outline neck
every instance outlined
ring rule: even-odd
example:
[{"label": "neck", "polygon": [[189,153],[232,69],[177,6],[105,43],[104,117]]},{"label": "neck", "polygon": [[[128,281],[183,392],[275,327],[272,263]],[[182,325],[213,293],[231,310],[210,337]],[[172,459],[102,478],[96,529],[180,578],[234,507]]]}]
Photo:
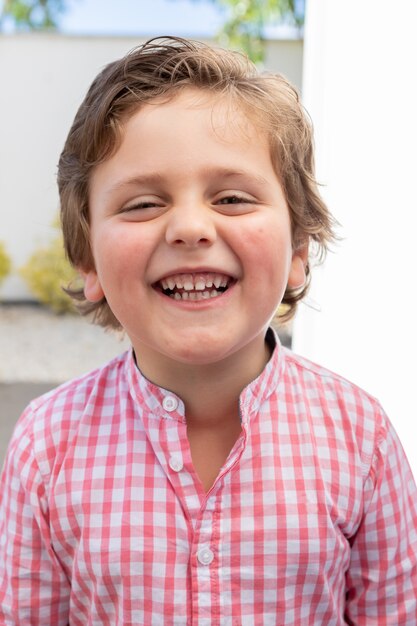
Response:
[{"label": "neck", "polygon": [[185,405],[187,422],[189,426],[219,428],[239,417],[238,407],[239,397],[244,388],[261,373],[270,357],[270,350],[263,337],[259,337],[234,354],[229,356],[220,362],[205,364],[194,364],[176,362],[159,354],[157,359],[144,345],[135,347],[135,351],[138,364],[143,374],[154,383],[173,392],[183,400]]}]

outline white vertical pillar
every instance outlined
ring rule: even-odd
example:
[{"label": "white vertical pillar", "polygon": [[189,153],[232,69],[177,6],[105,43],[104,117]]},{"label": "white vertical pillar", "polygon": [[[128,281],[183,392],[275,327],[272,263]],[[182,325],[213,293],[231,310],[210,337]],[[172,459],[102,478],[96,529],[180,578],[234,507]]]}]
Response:
[{"label": "white vertical pillar", "polygon": [[365,0],[308,0],[306,20],[303,99],[315,126],[317,171],[324,198],[341,224],[340,234],[344,238],[329,256],[324,266],[313,273],[312,301],[321,308],[321,313],[302,304],[294,326],[294,350],[350,378],[380,399],[399,433],[414,471],[417,476],[417,124],[417,39],[415,31],[417,20],[417,2],[413,0]]}]

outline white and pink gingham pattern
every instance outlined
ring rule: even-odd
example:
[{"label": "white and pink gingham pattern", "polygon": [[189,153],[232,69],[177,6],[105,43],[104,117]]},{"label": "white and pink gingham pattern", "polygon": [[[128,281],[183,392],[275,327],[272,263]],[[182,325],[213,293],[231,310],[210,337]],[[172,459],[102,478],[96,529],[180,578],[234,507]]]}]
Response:
[{"label": "white and pink gingham pattern", "polygon": [[243,391],[240,402],[242,433],[209,493],[205,494],[192,466],[183,403],[171,393],[148,382],[137,369],[131,351],[97,371],[69,383],[33,402],[21,417],[12,440],[2,476],[0,503],[0,624],[42,626],[162,625],[195,626],[343,626],[417,626],[417,490],[399,441],[377,401],[341,378],[295,355],[278,345],[263,374]]}]

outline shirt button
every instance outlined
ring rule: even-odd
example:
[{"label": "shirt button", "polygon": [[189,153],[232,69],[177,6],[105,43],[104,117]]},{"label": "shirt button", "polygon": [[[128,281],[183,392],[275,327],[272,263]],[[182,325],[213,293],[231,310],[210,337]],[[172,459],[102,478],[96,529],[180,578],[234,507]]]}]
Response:
[{"label": "shirt button", "polygon": [[163,398],[162,405],[164,409],[168,412],[171,412],[176,410],[178,406],[178,399],[173,396],[168,395]]},{"label": "shirt button", "polygon": [[200,563],[204,565],[208,565],[212,562],[214,558],[214,554],[213,553],[209,548],[205,547],[200,549],[197,554],[197,558]]},{"label": "shirt button", "polygon": [[168,463],[171,469],[176,472],[180,472],[183,468],[183,463],[182,459],[178,456],[172,455],[169,459]]}]

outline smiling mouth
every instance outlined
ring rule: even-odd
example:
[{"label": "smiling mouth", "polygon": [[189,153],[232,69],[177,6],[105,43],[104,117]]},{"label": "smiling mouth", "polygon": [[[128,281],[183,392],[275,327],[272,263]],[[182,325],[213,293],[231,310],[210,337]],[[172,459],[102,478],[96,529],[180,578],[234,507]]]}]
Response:
[{"label": "smiling mouth", "polygon": [[154,286],[161,291],[167,296],[178,301],[198,301],[211,299],[222,295],[235,281],[232,277],[224,274],[208,272],[200,272],[198,273],[188,273],[171,275],[158,281]]}]

